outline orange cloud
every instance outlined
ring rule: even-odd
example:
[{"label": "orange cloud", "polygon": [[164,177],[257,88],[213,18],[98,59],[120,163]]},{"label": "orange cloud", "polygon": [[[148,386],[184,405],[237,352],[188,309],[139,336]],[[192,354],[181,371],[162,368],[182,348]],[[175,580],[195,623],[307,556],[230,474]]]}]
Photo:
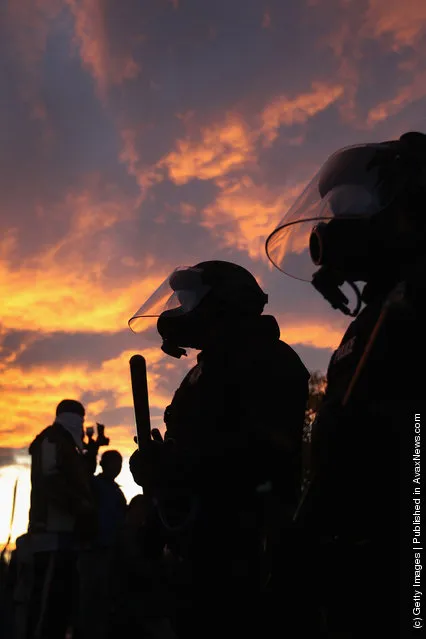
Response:
[{"label": "orange cloud", "polygon": [[263,111],[261,115],[262,125],[261,132],[265,139],[267,144],[271,144],[278,136],[278,130],[282,125],[289,126],[296,124],[302,124],[318,113],[324,110],[339,99],[343,94],[344,88],[339,85],[330,85],[320,82],[313,82],[311,91],[301,94],[293,98],[289,98],[286,96],[280,96],[274,99]]},{"label": "orange cloud", "polygon": [[105,26],[105,4],[100,0],[66,0],[74,17],[75,40],[79,48],[82,61],[95,80],[100,98],[104,99],[109,88],[120,85],[126,81],[137,77],[140,70],[138,65],[130,53],[115,54],[111,51]]},{"label": "orange cloud", "polygon": [[[281,126],[290,126],[307,122],[310,118],[327,108],[342,96],[344,89],[340,86],[313,82],[311,90],[291,98],[284,96],[279,96],[266,105],[259,115],[253,117],[253,126],[249,125],[239,114],[230,112],[225,116],[224,120],[203,128],[194,135],[192,121],[193,112],[178,118],[183,120],[189,132],[187,136],[176,141],[174,150],[163,157],[154,165],[150,167],[143,166],[137,149],[138,135],[134,129],[124,127],[121,135],[123,144],[120,160],[127,165],[129,174],[134,175],[143,195],[152,186],[162,181],[166,174],[171,181],[178,185],[184,185],[194,179],[203,180],[218,179],[231,173],[255,167],[257,159],[256,145],[262,140],[267,147],[278,137],[278,131]],[[300,137],[290,140],[291,145],[300,143]]]},{"label": "orange cloud", "polygon": [[201,142],[193,142],[187,139],[177,141],[177,150],[170,153],[159,162],[158,166],[167,168],[170,178],[177,184],[184,184],[193,179],[209,180],[223,176],[233,171],[238,170],[256,162],[255,143],[263,137],[268,145],[278,137],[278,129],[282,126],[305,123],[310,117],[327,108],[343,94],[343,88],[339,86],[332,86],[321,83],[312,83],[312,90],[292,98],[279,96],[266,106],[258,117],[261,127],[250,128],[237,114],[228,114],[224,122],[201,130]]},{"label": "orange cloud", "polygon": [[[14,363],[2,364],[0,370],[2,377],[2,394],[0,398],[0,409],[2,416],[0,435],[3,446],[26,447],[37,433],[52,421],[57,403],[65,396],[79,398],[88,390],[95,395],[108,393],[114,408],[133,408],[129,368],[129,359],[135,352],[127,349],[117,357],[103,361],[96,368],[84,363],[71,362],[59,366],[36,365],[23,367]],[[306,320],[293,316],[279,319],[283,339],[291,344],[300,344],[322,348],[335,348],[340,341],[345,320],[338,317],[332,326],[315,319]],[[151,411],[161,415],[173,396],[167,387],[170,373],[179,370],[182,378],[193,363],[193,356],[184,362],[173,362],[163,354],[159,347],[150,347],[143,350],[148,363],[148,381]],[[125,455],[133,449],[134,424],[132,417],[129,423],[119,423],[110,428],[111,446],[119,448]],[[91,424],[96,421],[103,422],[102,412],[107,408],[104,399],[86,403],[87,413],[86,423]],[[152,427],[162,427],[162,416],[152,418]]]},{"label": "orange cloud", "polygon": [[301,345],[335,350],[340,343],[345,329],[348,323],[346,319],[342,319],[336,313],[333,325],[325,324],[319,319],[310,320],[294,318],[277,318],[280,326],[281,334],[281,338],[288,343],[292,345]]},{"label": "orange cloud", "polygon": [[224,122],[201,130],[201,140],[196,142],[186,139],[177,140],[176,149],[161,159],[157,166],[166,169],[171,180],[178,185],[185,184],[195,178],[202,180],[210,180],[225,175],[231,171],[239,169],[255,159],[253,152],[254,138],[248,127],[240,117],[234,114],[228,114]]},{"label": "orange cloud", "polygon": [[[79,398],[88,390],[94,393],[108,393],[112,396],[115,408],[133,407],[129,368],[129,360],[135,351],[124,351],[118,357],[102,362],[96,369],[86,364],[70,362],[58,367],[38,365],[24,367],[13,365],[1,365],[2,383],[2,394],[0,398],[0,410],[2,414],[2,422],[0,426],[0,436],[3,446],[20,447],[28,445],[34,435],[52,421],[57,403],[65,396]],[[171,401],[171,395],[167,388],[167,370],[176,366],[182,367],[182,378],[192,360],[174,364],[164,355],[159,347],[150,347],[143,350],[148,363],[148,384],[150,395],[150,407],[162,412]],[[116,435],[121,434],[120,445],[128,437],[128,450],[133,447],[134,423],[114,425],[111,434],[116,446],[118,442]],[[102,422],[102,412],[105,408],[105,403],[99,400],[87,404],[87,423]],[[153,426],[161,426],[162,418],[154,418]]]},{"label": "orange cloud", "polygon": [[396,94],[390,99],[380,103],[370,110],[367,117],[367,125],[372,127],[378,123],[402,111],[408,105],[426,96],[426,72],[415,74],[413,81],[405,86],[397,90]]},{"label": "orange cloud", "polygon": [[363,30],[365,35],[369,35],[374,38],[390,37],[392,44],[392,48],[397,51],[404,47],[414,46],[426,32],[426,3],[422,0],[406,0],[402,3],[390,2],[387,0],[369,0],[369,5],[365,15],[365,25]]},{"label": "orange cloud", "polygon": [[233,247],[238,250],[247,252],[252,259],[264,259],[265,255],[264,246],[265,239],[289,207],[293,200],[301,192],[302,184],[287,187],[284,191],[272,192],[265,186],[256,184],[247,176],[240,179],[228,180],[220,183],[222,189],[214,203],[205,208],[202,212],[202,226],[210,230],[222,246]]},{"label": "orange cloud", "polygon": [[119,271],[113,276],[109,268],[112,261],[121,257],[121,247],[116,244],[116,236],[108,232],[117,223],[132,219],[134,202],[119,197],[106,187],[101,194],[93,187],[78,193],[70,193],[56,210],[50,211],[38,210],[39,223],[51,223],[50,215],[66,219],[69,215],[70,222],[66,234],[52,246],[43,247],[34,255],[16,260],[19,253],[19,235],[17,230],[10,230],[0,243],[0,295],[3,301],[2,312],[2,322],[5,327],[43,331],[98,331],[113,332],[125,328],[130,317],[142,298],[148,298],[166,276],[165,265],[158,272],[155,268],[156,260],[147,251],[142,259],[131,267],[135,277],[129,281],[129,273],[124,278]]},{"label": "orange cloud", "polygon": [[119,287],[113,287],[105,280],[101,283],[96,281],[103,269],[103,264],[78,263],[71,273],[64,264],[45,269],[42,256],[39,261],[24,265],[16,272],[0,265],[0,294],[5,301],[2,312],[2,322],[6,327],[40,331],[101,332],[113,332],[124,329],[128,320],[141,298],[148,297],[161,281],[162,277],[148,277],[123,289]]},{"label": "orange cloud", "polygon": [[[344,89],[344,93],[338,105],[340,113],[344,121],[359,129],[373,128],[376,124],[400,112],[409,104],[424,96],[421,89],[424,76],[424,50],[423,39],[426,33],[426,4],[421,0],[409,0],[404,3],[397,3],[386,0],[369,0],[364,12],[356,13],[357,7],[352,3],[342,3],[342,16],[337,29],[322,40],[322,46],[330,47],[338,63],[337,78]],[[395,87],[394,96],[370,109],[367,119],[361,111],[358,96],[359,88],[364,84],[366,75],[370,73],[370,68],[363,72],[363,65],[367,59],[366,50],[372,41],[379,42],[383,50],[398,53],[400,62],[396,62],[398,71],[406,71],[410,74],[406,83]]]}]

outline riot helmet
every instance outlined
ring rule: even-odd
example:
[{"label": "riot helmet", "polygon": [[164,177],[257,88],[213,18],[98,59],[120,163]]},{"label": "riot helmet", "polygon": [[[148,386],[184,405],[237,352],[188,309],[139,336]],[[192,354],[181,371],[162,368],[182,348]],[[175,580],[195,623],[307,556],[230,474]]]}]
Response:
[{"label": "riot helmet", "polygon": [[425,216],[421,209],[426,191],[426,134],[405,133],[398,141],[357,145],[340,149],[327,160],[266,241],[266,251],[269,259],[278,269],[294,278],[312,282],[333,306],[348,314],[355,315],[361,306],[359,302],[355,312],[350,312],[347,306],[348,301],[339,288],[344,282],[348,283],[360,294],[354,282],[366,282],[380,269],[386,269],[405,259],[404,248],[397,235],[396,217],[401,214],[413,220]]},{"label": "riot helmet", "polygon": [[143,318],[157,317],[157,329],[163,340],[162,350],[171,356],[179,358],[186,353],[184,346],[201,350],[204,346],[212,326],[219,322],[223,324],[230,320],[243,321],[243,317],[260,316],[269,297],[263,292],[253,275],[243,267],[230,262],[214,260],[199,263],[194,266],[178,266],[133,316],[129,321],[130,329],[137,333],[143,326]]}]

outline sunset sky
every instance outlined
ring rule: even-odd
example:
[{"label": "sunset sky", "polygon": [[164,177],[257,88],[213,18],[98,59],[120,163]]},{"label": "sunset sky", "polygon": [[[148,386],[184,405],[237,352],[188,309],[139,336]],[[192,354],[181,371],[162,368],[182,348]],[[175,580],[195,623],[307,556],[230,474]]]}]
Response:
[{"label": "sunset sky", "polygon": [[[79,398],[87,407],[86,424],[105,423],[112,447],[130,455],[134,431],[128,361],[134,352],[142,352],[148,360],[153,425],[161,425],[164,408],[193,359],[176,362],[161,353],[153,321],[140,336],[130,333],[126,321],[175,266],[213,258],[234,261],[252,270],[270,297],[269,312],[277,316],[284,340],[293,345],[310,370],[323,370],[348,321],[332,310],[309,285],[286,277],[270,267],[264,253],[264,241],[296,196],[331,152],[347,144],[391,139],[408,130],[426,131],[426,4],[425,0],[82,0],[3,0],[0,4],[0,164],[0,284],[2,311],[0,318],[0,498],[0,544],[7,535],[13,481],[19,476],[18,505],[14,535],[25,530],[29,490],[27,447],[35,435],[53,420],[55,406],[63,397]],[[126,468],[119,480],[129,498],[137,491]]]}]

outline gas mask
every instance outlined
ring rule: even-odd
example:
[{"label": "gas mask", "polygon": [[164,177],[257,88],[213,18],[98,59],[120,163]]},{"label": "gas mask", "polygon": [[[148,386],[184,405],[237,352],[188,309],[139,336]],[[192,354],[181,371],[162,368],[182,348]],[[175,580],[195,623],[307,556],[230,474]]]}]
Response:
[{"label": "gas mask", "polygon": [[130,328],[135,332],[143,328],[144,318],[157,317],[157,329],[163,341],[161,349],[167,354],[177,358],[187,354],[185,348],[203,349],[208,341],[212,327],[226,326],[230,319],[261,313],[267,301],[267,295],[261,290],[254,277],[246,269],[233,263],[220,261],[201,262],[193,267],[178,267],[172,273],[129,321]]},{"label": "gas mask", "polygon": [[195,348],[200,348],[200,339],[202,342],[202,324],[200,320],[198,307],[207,294],[211,291],[211,287],[202,282],[202,270],[195,267],[188,267],[182,266],[176,268],[163,282],[160,286],[132,317],[129,321],[129,325],[132,331],[137,332],[143,327],[143,318],[157,317],[157,329],[163,341],[162,350],[167,354],[178,359],[187,353],[184,347]]},{"label": "gas mask", "polygon": [[[356,282],[366,282],[378,272],[384,271],[398,259],[397,248],[397,238],[392,236],[392,223],[393,205],[413,182],[413,175],[419,172],[420,152],[413,153],[413,142],[422,150],[424,163],[426,135],[409,133],[397,141],[348,147],[337,152],[329,158],[266,241],[266,251],[269,258],[278,269],[295,278],[310,282],[333,306],[348,315],[356,316],[361,305],[360,294]],[[355,310],[349,310],[348,300],[340,288],[344,283],[349,284],[358,296]]]},{"label": "gas mask", "polygon": [[184,347],[201,350],[203,346],[205,338],[202,319],[199,312],[195,309],[190,312],[186,313],[178,309],[167,310],[160,314],[157,323],[157,330],[163,341],[161,348],[166,354],[179,359],[180,357],[188,355]]}]

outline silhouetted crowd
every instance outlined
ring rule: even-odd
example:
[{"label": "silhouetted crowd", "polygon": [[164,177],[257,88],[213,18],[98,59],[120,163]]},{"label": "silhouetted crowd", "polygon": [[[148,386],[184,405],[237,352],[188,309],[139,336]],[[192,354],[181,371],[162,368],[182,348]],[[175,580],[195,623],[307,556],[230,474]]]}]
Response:
[{"label": "silhouetted crowd", "polygon": [[[245,615],[242,603],[265,607],[265,601],[253,599],[253,595],[275,590],[276,576],[271,577],[271,552],[277,560],[282,531],[278,525],[288,526],[289,516],[282,509],[284,504],[267,484],[261,485],[254,499],[245,483],[252,473],[227,488],[222,481],[230,469],[203,478],[208,487],[203,508],[195,504],[197,526],[187,515],[188,485],[178,481],[161,507],[152,495],[139,494],[128,503],[115,480],[122,470],[122,455],[116,450],[104,451],[99,462],[101,472],[97,474],[99,449],[110,443],[99,423],[97,439],[92,428],[84,429],[85,410],[80,401],[65,399],[57,407],[54,423],[37,435],[30,446],[32,487],[28,532],[19,537],[8,561],[2,555],[0,617],[1,638],[8,639],[110,639],[114,637],[173,639],[208,635],[210,626],[217,626],[211,614],[217,605],[223,608],[219,618],[243,628]],[[141,463],[137,451],[131,458],[131,468],[136,482],[141,483],[154,472],[150,462]],[[164,441],[157,432],[153,448],[174,447],[171,436]],[[292,543],[290,553],[284,553],[288,575],[295,560],[289,558],[295,547]],[[165,420],[172,435],[172,405],[166,409]],[[160,464],[166,482],[171,479],[170,471]],[[244,599],[229,589],[240,587]],[[160,460],[157,451],[154,455],[156,464]],[[258,543],[265,545],[268,537],[268,551]],[[202,601],[208,593],[209,601]]]},{"label": "silhouetted crowd", "polygon": [[85,411],[82,404],[74,400],[63,400],[57,407],[54,423],[39,433],[30,446],[32,487],[28,532],[16,539],[16,547],[7,563],[3,555],[2,569],[1,636],[7,639],[22,639],[56,637],[107,637],[114,559],[119,547],[119,540],[133,507],[127,506],[125,497],[115,480],[122,468],[122,456],[118,451],[108,450],[102,454],[99,464],[102,472],[96,474],[99,447],[110,444],[102,424],[98,424],[98,437],[94,439],[94,429],[83,427]]}]

